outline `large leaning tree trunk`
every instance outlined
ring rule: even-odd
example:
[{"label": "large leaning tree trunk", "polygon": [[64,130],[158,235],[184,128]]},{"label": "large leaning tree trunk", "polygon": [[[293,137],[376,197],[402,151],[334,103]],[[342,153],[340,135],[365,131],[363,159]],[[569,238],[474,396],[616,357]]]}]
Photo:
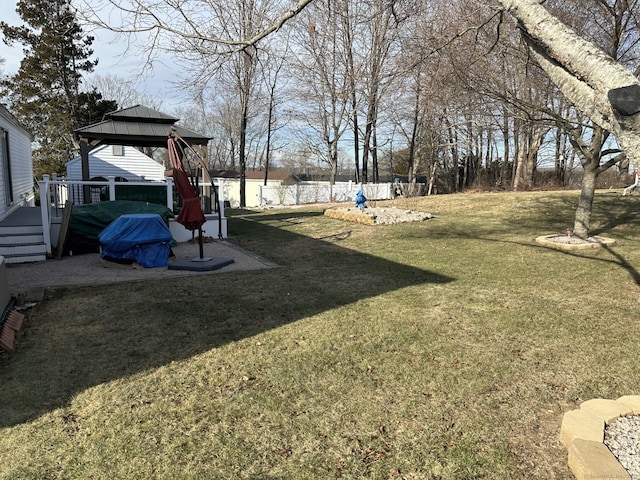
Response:
[{"label": "large leaning tree trunk", "polygon": [[[593,123],[614,135],[627,158],[637,171],[640,166],[640,82],[632,73],[593,44],[583,39],[547,11],[538,0],[499,0],[500,4],[517,20],[522,36],[535,59],[569,101],[588,116]],[[590,212],[581,211],[582,208],[591,208],[594,192],[594,179],[587,175],[590,180],[583,183],[580,206],[576,211],[575,234],[585,238],[588,234]]]}]

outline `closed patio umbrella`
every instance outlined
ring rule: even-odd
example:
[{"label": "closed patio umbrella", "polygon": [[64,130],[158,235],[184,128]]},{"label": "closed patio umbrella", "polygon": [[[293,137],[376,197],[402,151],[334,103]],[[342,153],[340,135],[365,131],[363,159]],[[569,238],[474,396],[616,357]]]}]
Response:
[{"label": "closed patio umbrella", "polygon": [[193,231],[198,229],[199,233],[199,251],[201,260],[205,260],[203,254],[203,241],[201,227],[206,221],[201,207],[199,194],[191,183],[182,165],[175,141],[170,135],[168,141],[168,147],[169,157],[172,167],[172,175],[175,185],[182,200],[182,208],[175,220],[189,230]]},{"label": "closed patio umbrella", "polygon": [[168,269],[203,271],[215,270],[234,262],[233,258],[225,257],[203,257],[203,243],[202,226],[206,221],[200,203],[199,193],[190,181],[183,167],[176,143],[176,139],[181,138],[176,134],[169,133],[168,144],[169,157],[172,167],[172,175],[177,189],[183,200],[183,206],[176,220],[183,225],[189,230],[199,230],[199,248],[200,254],[199,258],[192,258],[185,261],[178,260],[169,264]]},{"label": "closed patio umbrella", "polygon": [[172,174],[175,185],[182,200],[182,207],[176,219],[176,221],[182,224],[189,230],[193,231],[200,228],[206,221],[200,203],[199,194],[189,180],[187,175],[182,166],[175,142],[173,138],[169,137],[168,142],[169,157],[172,167]]}]

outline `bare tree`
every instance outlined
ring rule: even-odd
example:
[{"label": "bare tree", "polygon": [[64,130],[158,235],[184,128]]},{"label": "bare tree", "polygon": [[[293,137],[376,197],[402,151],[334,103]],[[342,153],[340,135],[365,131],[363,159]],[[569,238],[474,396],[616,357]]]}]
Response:
[{"label": "bare tree", "polygon": [[140,104],[156,109],[162,108],[163,99],[145,92],[138,91],[130,80],[119,76],[107,73],[102,75],[96,74],[93,75],[85,82],[89,85],[94,88],[102,94],[103,98],[107,98],[116,102],[120,108],[125,108]]},{"label": "bare tree", "polygon": [[[335,9],[345,5],[331,1],[318,0],[303,13],[294,35],[298,45],[295,55],[295,64],[298,80],[298,86],[294,92],[299,100],[298,108],[294,114],[295,120],[299,125],[306,125],[300,131],[309,143],[309,150],[317,152],[318,158],[329,166],[331,184],[335,181],[338,168],[339,142],[347,128],[350,116],[349,107],[349,77],[345,65],[345,50],[342,41],[340,16],[344,13]],[[314,147],[315,142],[321,149]]]},{"label": "bare tree", "polygon": [[266,137],[264,151],[264,161],[260,163],[264,170],[264,185],[267,186],[269,171],[271,164],[272,153],[275,149],[274,137],[276,133],[282,126],[278,126],[278,108],[282,100],[279,94],[282,86],[282,70],[287,65],[286,58],[289,51],[289,44],[288,38],[284,45],[277,55],[270,51],[261,65],[262,77],[262,81],[266,90],[267,112],[265,121],[266,131]]},{"label": "bare tree", "polygon": [[594,123],[613,133],[634,165],[640,165],[640,82],[630,71],[592,43],[582,38],[552,15],[537,0],[499,0],[502,5],[517,21],[523,38],[527,43],[533,56],[566,97],[578,108],[587,114]]},{"label": "bare tree", "polygon": [[[637,168],[640,164],[640,82],[624,65],[589,41],[584,39],[553,16],[535,0],[499,0],[503,6],[517,21],[522,36],[536,61],[573,105],[587,115],[594,125],[590,143],[584,142],[582,129],[574,129],[571,141],[579,153],[584,169],[583,183],[574,222],[574,233],[582,238],[588,236],[596,179],[599,174],[620,160],[621,156],[613,157],[601,164],[601,159],[613,151],[603,151],[602,147],[610,132],[614,134],[617,141],[632,164]],[[617,41],[611,47],[617,50],[623,43]]]},{"label": "bare tree", "polygon": [[405,13],[401,11],[402,2],[391,3],[380,0],[369,0],[366,2],[368,15],[364,19],[360,41],[363,58],[363,68],[361,79],[365,109],[365,121],[363,137],[362,162],[362,182],[367,184],[369,177],[368,164],[369,156],[372,156],[375,183],[377,168],[377,142],[376,133],[381,97],[386,86],[392,77],[387,61],[394,53],[393,48],[398,46],[398,34],[401,22]]},{"label": "bare tree", "polygon": [[345,50],[345,64],[349,85],[351,123],[353,139],[354,179],[356,183],[360,183],[360,169],[359,167],[360,147],[358,109],[359,101],[358,90],[356,86],[359,79],[360,64],[356,62],[355,42],[357,34],[356,29],[357,21],[352,17],[357,16],[352,13],[354,8],[358,8],[361,5],[357,3],[352,4],[351,0],[335,0],[342,1],[340,9],[343,13],[340,17],[342,25],[343,39]]}]

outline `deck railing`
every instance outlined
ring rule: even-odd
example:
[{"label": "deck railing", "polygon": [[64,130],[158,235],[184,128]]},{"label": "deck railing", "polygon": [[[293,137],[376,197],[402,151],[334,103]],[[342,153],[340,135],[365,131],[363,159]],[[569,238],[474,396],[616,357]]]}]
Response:
[{"label": "deck railing", "polygon": [[[182,205],[182,200],[174,188],[173,179],[168,176],[163,182],[151,181],[121,181],[109,176],[106,181],[102,180],[84,181],[54,176],[44,175],[43,180],[38,182],[40,195],[40,201],[44,239],[48,252],[51,252],[51,225],[54,220],[60,220],[63,215],[66,202],[71,201],[75,205],[86,204],[85,199],[92,203],[124,199],[131,200],[137,200],[166,205],[174,214],[178,213]],[[198,185],[201,193],[201,206],[205,214],[216,213],[222,220],[224,216],[223,179],[216,179],[214,185]]]}]

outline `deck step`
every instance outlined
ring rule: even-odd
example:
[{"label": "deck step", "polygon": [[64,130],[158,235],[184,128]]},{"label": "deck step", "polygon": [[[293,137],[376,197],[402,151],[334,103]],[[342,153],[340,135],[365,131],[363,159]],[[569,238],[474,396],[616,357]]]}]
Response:
[{"label": "deck step", "polygon": [[41,243],[44,244],[44,237],[41,231],[39,234],[12,235],[0,235],[0,246],[5,246],[31,244],[37,244]]},{"label": "deck step", "polygon": [[11,257],[29,255],[39,255],[43,254],[46,255],[46,247],[44,243],[35,243],[33,244],[7,245],[0,246],[0,255],[4,256],[8,258]]},{"label": "deck step", "polygon": [[41,212],[39,208],[33,207],[19,207],[11,213],[0,222],[0,255],[4,257],[7,264],[47,261],[47,248],[44,241],[44,231],[41,222]]},{"label": "deck step", "polygon": [[37,262],[43,262],[47,260],[46,252],[45,254],[22,255],[10,256],[12,255],[5,256],[5,263],[10,264],[28,263]]},{"label": "deck step", "polygon": [[40,225],[25,225],[21,226],[0,226],[0,236],[25,235],[38,235],[43,233],[43,227]]}]

